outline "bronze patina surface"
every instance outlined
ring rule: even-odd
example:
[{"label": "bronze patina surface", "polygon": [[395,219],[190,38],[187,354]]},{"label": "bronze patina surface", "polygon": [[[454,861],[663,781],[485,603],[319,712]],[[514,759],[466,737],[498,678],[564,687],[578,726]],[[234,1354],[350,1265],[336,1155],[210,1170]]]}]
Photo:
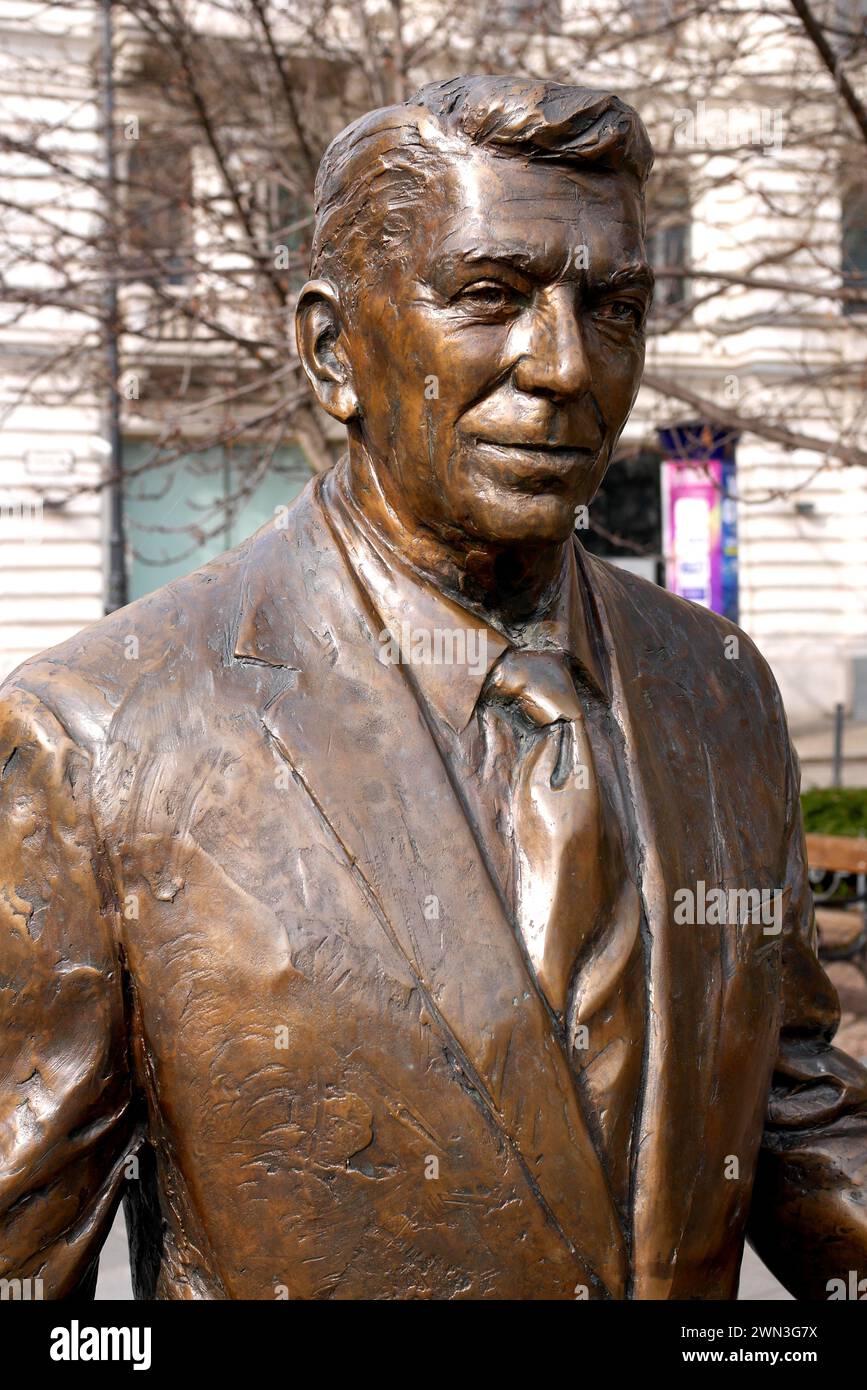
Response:
[{"label": "bronze patina surface", "polygon": [[726,621],[584,553],[573,527],[598,487],[638,390],[652,281],[643,246],[643,189],[652,154],[641,121],[613,95],[526,79],[485,77],[433,84],[406,104],[369,114],[334,141],[320,167],[312,274],[297,307],[298,350],[318,401],[348,429],[347,457],[242,546],[22,666],[3,686],[0,752],[0,1276],[42,1279],[48,1298],[92,1291],[99,1249],[124,1194],[138,1298],[732,1298],[746,1235],[796,1297],[826,1299],[829,1280],[867,1274],[867,1071],[832,1046],[838,1001],[817,960],[793,756],[774,679],[750,640]]}]

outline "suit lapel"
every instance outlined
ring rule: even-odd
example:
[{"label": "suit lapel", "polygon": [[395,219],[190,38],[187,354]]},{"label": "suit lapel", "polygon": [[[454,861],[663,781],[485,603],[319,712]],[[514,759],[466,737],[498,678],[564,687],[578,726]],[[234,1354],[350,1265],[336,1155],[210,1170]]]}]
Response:
[{"label": "suit lapel", "polygon": [[293,673],[262,715],[275,744],[314,803],[385,934],[409,963],[432,1027],[439,1031],[458,1085],[470,1092],[520,1163],[528,1185],[556,1233],[599,1292],[625,1296],[626,1250],[605,1177],[582,1113],[566,1057],[481,858],[473,832],[402,668],[380,662],[378,634],[384,626],[356,579],[327,518],[317,478],[289,515],[287,528],[248,572],[235,656],[289,667]]}]

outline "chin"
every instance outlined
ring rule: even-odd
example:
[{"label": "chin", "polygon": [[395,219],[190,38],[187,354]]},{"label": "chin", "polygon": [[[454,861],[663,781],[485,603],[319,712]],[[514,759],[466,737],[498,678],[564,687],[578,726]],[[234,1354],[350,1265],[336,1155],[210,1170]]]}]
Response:
[{"label": "chin", "polygon": [[505,498],[490,499],[481,507],[476,506],[467,520],[466,530],[481,541],[545,546],[563,544],[574,532],[577,503],[560,495],[546,494],[509,493]]}]

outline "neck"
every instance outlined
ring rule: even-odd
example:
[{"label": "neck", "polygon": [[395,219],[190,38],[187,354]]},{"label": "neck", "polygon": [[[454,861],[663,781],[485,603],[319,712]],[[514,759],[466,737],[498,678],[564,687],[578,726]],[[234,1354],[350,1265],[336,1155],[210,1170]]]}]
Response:
[{"label": "neck", "polygon": [[506,629],[522,623],[548,607],[560,585],[566,543],[537,545],[491,541],[469,536],[455,527],[418,520],[406,515],[398,498],[390,498],[371,459],[364,450],[351,448],[347,465],[342,465],[342,482],[349,499],[386,546],[398,554],[405,564],[431,582],[437,588],[480,613],[495,625]]}]

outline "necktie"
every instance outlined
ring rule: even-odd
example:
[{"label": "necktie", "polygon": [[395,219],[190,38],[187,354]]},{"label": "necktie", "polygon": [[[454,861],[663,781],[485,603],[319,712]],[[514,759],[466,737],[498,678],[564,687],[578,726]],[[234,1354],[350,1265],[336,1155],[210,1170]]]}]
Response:
[{"label": "necktie", "polygon": [[505,794],[511,855],[512,891],[516,921],[539,984],[557,1014],[564,1012],[570,977],[580,939],[593,926],[601,899],[602,845],[598,786],[577,693],[563,657],[556,653],[509,650],[493,669],[485,690],[485,701],[500,708],[489,746],[500,752],[513,751],[510,784]]},{"label": "necktie", "polygon": [[483,690],[481,714],[486,749],[481,772],[497,802],[497,823],[510,871],[509,897],[516,926],[540,988],[565,1027],[573,1066],[578,1074],[601,1145],[608,1158],[614,1196],[622,1208],[627,1204],[630,1140],[641,1073],[644,1035],[644,976],[638,893],[627,873],[622,838],[609,800],[599,782],[581,702],[564,656],[557,653],[508,650],[493,669]]}]

